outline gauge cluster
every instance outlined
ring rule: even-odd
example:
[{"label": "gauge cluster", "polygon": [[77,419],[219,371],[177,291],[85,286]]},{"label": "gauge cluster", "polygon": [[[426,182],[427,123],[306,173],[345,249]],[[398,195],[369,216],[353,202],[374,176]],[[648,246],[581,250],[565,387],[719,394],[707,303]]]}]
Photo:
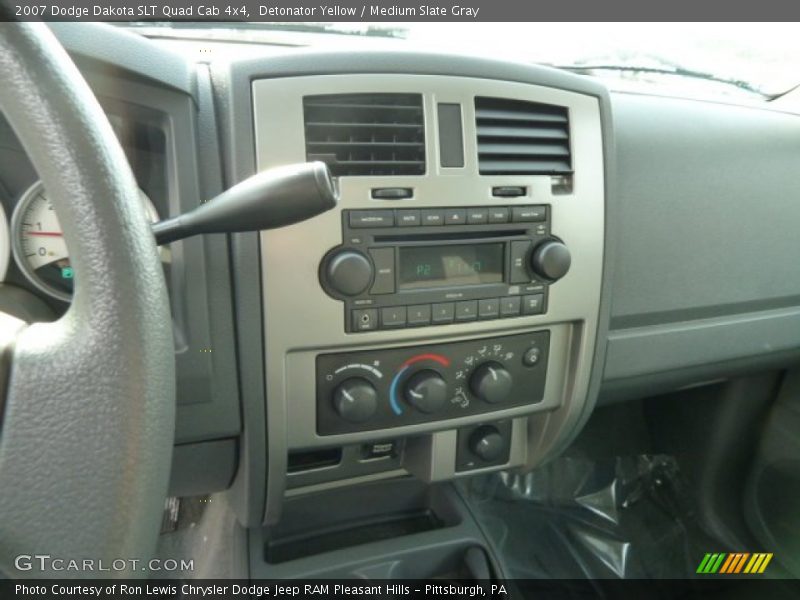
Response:
[{"label": "gauge cluster", "polygon": [[[51,307],[55,316],[64,311],[71,300],[76,281],[59,221],[44,185],[38,178],[12,131],[0,116],[0,282],[27,290]],[[125,151],[140,187],[140,198],[147,217],[152,222],[159,220],[159,213],[166,214],[167,183],[164,132],[158,124],[143,122],[116,114],[109,114],[109,120]],[[169,261],[169,251],[162,250],[162,260]]]},{"label": "gauge cluster", "polygon": [[[37,181],[25,192],[17,203],[11,221],[11,236],[14,259],[20,270],[32,285],[40,291],[52,297],[68,303],[72,297],[75,280],[61,226],[52,204],[41,181]],[[159,217],[154,205],[144,192],[140,192],[140,198],[150,222],[156,222]]]}]

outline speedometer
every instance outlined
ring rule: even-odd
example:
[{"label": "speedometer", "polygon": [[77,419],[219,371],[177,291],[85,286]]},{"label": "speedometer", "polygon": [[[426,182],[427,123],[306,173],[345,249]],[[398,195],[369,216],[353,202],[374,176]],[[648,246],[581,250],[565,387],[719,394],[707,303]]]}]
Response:
[{"label": "speedometer", "polygon": [[[57,216],[41,182],[37,182],[23,194],[12,215],[13,254],[20,269],[33,285],[43,292],[55,298],[69,302],[73,294],[74,276],[62,230]],[[141,191],[142,201],[149,219],[153,222],[158,221],[158,215],[149,198]]]}]

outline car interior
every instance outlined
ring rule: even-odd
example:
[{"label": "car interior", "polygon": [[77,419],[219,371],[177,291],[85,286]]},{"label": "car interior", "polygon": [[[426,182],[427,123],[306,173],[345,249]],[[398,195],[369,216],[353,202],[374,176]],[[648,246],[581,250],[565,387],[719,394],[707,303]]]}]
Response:
[{"label": "car interior", "polygon": [[[788,582],[800,574],[800,90],[766,93],[739,79],[642,63],[616,66],[604,54],[586,63],[493,55],[476,43],[468,50],[414,44],[397,23],[351,31],[317,24],[39,23],[0,23],[0,573],[12,578],[99,576],[69,562],[87,558],[115,565],[104,576],[161,579],[510,581],[702,579],[712,566]],[[523,31],[522,26],[487,24],[486,34]],[[463,35],[478,40],[479,23]]]}]

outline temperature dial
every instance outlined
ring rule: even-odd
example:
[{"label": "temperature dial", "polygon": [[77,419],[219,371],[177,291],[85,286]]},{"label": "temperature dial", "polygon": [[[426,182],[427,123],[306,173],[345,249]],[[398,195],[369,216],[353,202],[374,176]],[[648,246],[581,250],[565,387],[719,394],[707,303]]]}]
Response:
[{"label": "temperature dial", "polygon": [[491,361],[482,364],[476,368],[470,379],[470,388],[474,395],[486,402],[493,404],[501,402],[509,396],[513,386],[513,379],[511,373],[501,364],[495,361]]},{"label": "temperature dial", "polygon": [[343,381],[333,392],[333,407],[340,417],[352,423],[362,423],[370,419],[375,412],[377,405],[377,393],[373,385],[366,379],[359,377],[355,377]]},{"label": "temperature dial", "polygon": [[425,369],[416,373],[409,378],[404,387],[404,397],[407,402],[422,412],[428,414],[436,412],[443,407],[448,398],[447,384],[440,374],[431,369]]}]

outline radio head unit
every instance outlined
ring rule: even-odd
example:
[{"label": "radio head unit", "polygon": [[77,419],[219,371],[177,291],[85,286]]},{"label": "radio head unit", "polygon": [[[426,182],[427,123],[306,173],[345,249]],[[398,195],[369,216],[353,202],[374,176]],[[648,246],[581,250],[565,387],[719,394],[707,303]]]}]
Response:
[{"label": "radio head unit", "polygon": [[348,210],[342,212],[342,244],[328,252],[320,266],[320,283],[329,295],[344,302],[346,332],[359,332],[464,322],[546,313],[548,285],[568,272],[571,256],[565,244],[550,234],[549,207],[544,205],[457,208]]}]

